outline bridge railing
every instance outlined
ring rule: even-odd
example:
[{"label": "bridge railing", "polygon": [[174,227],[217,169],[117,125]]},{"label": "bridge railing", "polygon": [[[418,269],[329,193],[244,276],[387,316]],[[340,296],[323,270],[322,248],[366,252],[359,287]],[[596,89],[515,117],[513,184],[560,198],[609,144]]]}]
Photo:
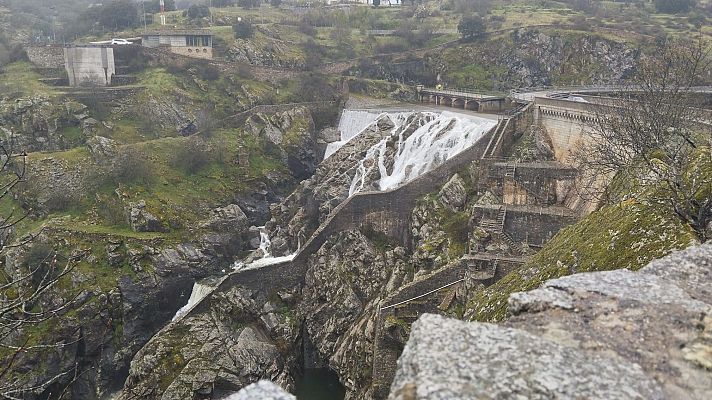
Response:
[{"label": "bridge railing", "polygon": [[506,97],[507,93],[503,92],[489,91],[475,91],[464,89],[452,88],[454,89],[441,89],[422,87],[420,90],[421,93],[429,93],[447,95],[465,97],[479,98],[496,97]]}]

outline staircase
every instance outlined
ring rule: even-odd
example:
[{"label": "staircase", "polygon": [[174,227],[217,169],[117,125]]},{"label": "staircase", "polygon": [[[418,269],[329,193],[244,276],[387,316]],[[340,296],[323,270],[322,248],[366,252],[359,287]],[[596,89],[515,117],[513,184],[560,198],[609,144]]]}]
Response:
[{"label": "staircase", "polygon": [[516,164],[512,163],[506,164],[504,176],[507,177],[509,177],[513,179],[515,178],[516,170]]},{"label": "staircase", "polygon": [[480,227],[486,230],[499,233],[503,232],[506,216],[506,206],[500,206],[497,213],[497,216],[493,219],[482,218],[479,224]]},{"label": "staircase", "polygon": [[524,250],[514,239],[509,233],[503,231],[501,236],[502,236],[503,241],[507,243],[508,247],[509,246],[513,253],[520,256],[524,255]]}]

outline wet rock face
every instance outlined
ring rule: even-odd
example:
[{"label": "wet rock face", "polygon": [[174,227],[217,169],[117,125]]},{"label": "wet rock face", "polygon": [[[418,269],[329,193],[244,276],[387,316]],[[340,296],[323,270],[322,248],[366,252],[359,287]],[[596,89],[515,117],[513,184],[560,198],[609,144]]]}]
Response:
[{"label": "wet rock face", "polygon": [[509,309],[514,316],[501,326],[481,323],[467,323],[426,315],[413,325],[411,337],[400,361],[390,398],[394,399],[498,397],[518,394],[530,398],[660,399],[665,398],[707,399],[712,391],[712,361],[712,243],[681,251],[651,263],[638,272],[623,270],[578,274],[546,282],[542,288],[510,296]]},{"label": "wet rock face", "polygon": [[347,231],[339,234],[327,241],[311,259],[301,302],[299,308],[304,317],[305,331],[324,365],[328,365],[338,373],[350,396],[357,398],[366,392],[373,359],[373,344],[376,314],[378,306],[388,294],[393,292],[407,281],[406,249],[399,247],[380,252],[365,235],[358,231]]},{"label": "wet rock face", "polygon": [[121,399],[182,399],[204,396],[219,398],[234,392],[254,382],[257,377],[268,378],[286,387],[291,387],[293,382],[289,373],[294,367],[297,351],[293,347],[297,340],[296,317],[288,312],[294,293],[275,294],[270,300],[265,293],[240,287],[236,287],[213,298],[208,312],[189,316],[166,327],[135,355],[133,360]]},{"label": "wet rock face", "polygon": [[463,179],[456,173],[442,188],[439,193],[441,202],[452,211],[461,211],[467,200],[467,193]]}]

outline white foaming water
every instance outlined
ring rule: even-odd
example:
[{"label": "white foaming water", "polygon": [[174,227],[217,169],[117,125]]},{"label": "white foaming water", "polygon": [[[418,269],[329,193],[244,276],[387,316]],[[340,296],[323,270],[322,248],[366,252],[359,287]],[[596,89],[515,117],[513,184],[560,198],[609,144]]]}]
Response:
[{"label": "white foaming water", "polygon": [[172,321],[174,321],[186,313],[196,304],[211,292],[215,288],[213,286],[198,282],[195,282],[193,286],[192,291],[187,304],[180,308],[173,317]]},{"label": "white foaming water", "polygon": [[[464,114],[445,112],[438,113],[426,112],[420,113],[426,118],[407,119],[416,112],[390,115],[395,125],[389,136],[367,150],[365,158],[361,160],[352,181],[349,192],[350,196],[364,189],[367,176],[377,167],[381,178],[376,182],[380,190],[387,190],[395,188],[433,169],[452,157],[475,144],[484,134],[497,124],[497,121]],[[387,142],[396,135],[398,136],[396,150],[393,156],[393,168],[389,175],[386,165]],[[404,140],[403,133],[408,124],[420,124],[413,133]]]},{"label": "white foaming water", "polygon": [[255,260],[250,263],[246,264],[240,261],[235,262],[233,265],[233,271],[248,270],[255,269],[270,265],[292,260],[296,255],[296,253],[290,255],[277,257],[272,257],[270,248],[271,241],[265,227],[259,227],[260,231],[260,238],[261,242],[259,247],[263,254],[262,258]]},{"label": "white foaming water", "polygon": [[263,258],[266,258],[271,256],[270,245],[271,247],[271,241],[264,226],[263,226],[259,228],[260,230],[260,240],[261,240],[259,248],[262,252],[263,254]]},{"label": "white foaming water", "polygon": [[338,129],[340,133],[340,140],[328,144],[325,153],[324,160],[334,153],[351,139],[363,131],[375,122],[382,113],[374,111],[360,110],[343,110],[339,123]]},{"label": "white foaming water", "polygon": [[[240,261],[235,262],[232,267],[234,271],[255,269],[270,265],[292,260],[296,255],[296,253],[287,256],[277,257],[272,257],[270,250],[271,242],[264,225],[260,228],[260,237],[261,241],[259,247],[262,251],[263,257],[250,263],[246,264]],[[180,308],[173,317],[172,321],[176,320],[186,313],[196,304],[213,291],[215,287],[201,282],[195,282],[189,299],[187,304]]]}]

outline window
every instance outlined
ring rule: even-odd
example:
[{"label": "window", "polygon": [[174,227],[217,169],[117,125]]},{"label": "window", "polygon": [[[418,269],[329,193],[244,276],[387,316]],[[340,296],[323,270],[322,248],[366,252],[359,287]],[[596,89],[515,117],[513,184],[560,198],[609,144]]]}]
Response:
[{"label": "window", "polygon": [[210,36],[202,35],[187,35],[186,38],[186,45],[188,46],[209,47],[210,45]]}]

